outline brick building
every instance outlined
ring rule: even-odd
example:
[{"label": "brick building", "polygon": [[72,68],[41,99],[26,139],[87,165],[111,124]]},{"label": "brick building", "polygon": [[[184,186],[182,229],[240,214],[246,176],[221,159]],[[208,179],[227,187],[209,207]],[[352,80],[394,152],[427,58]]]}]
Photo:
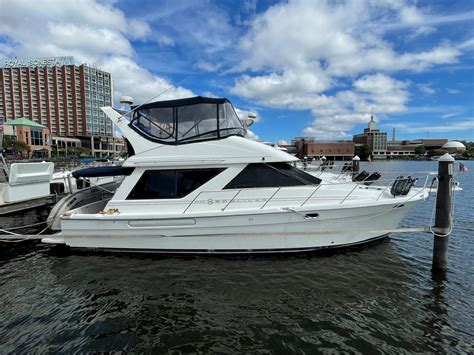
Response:
[{"label": "brick building", "polygon": [[94,151],[94,140],[100,142],[102,137],[108,140],[114,140],[114,128],[110,121],[100,109],[104,106],[111,106],[113,102],[113,85],[111,75],[105,71],[83,64],[77,65],[72,57],[52,57],[54,58],[24,59],[6,60],[0,68],[0,115],[5,122],[19,118],[27,118],[34,122],[47,127],[56,142],[67,142],[67,137],[80,139],[83,146],[87,146]]},{"label": "brick building", "polygon": [[321,142],[310,138],[296,138],[292,141],[292,145],[296,147],[297,153],[297,157],[301,159],[305,157],[318,159],[324,156],[329,160],[351,160],[354,155],[354,143],[350,141]]}]

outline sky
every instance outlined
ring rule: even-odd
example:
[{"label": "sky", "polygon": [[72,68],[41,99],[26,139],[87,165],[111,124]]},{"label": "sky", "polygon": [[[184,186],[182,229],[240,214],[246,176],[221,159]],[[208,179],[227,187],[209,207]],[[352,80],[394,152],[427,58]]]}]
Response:
[{"label": "sky", "polygon": [[261,140],[284,143],[297,136],[307,136],[326,141],[350,139],[366,127],[373,108],[379,129],[387,131],[390,140],[395,127],[397,139],[442,138],[474,141],[474,1],[346,0],[342,1],[198,0],[0,0],[0,60],[54,56],[74,56],[79,63],[93,64],[112,74],[116,100],[122,95],[132,96],[138,105],[162,93],[157,100],[196,96],[228,97],[242,116],[250,112],[257,114],[257,121],[251,128],[253,135]]}]

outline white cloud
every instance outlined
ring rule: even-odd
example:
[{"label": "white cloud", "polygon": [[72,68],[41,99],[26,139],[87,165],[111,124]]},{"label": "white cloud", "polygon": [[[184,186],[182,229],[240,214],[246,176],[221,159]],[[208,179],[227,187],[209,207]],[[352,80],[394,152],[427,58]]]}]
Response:
[{"label": "white cloud", "polygon": [[246,138],[256,141],[260,141],[260,137],[255,133],[252,131],[247,129],[247,133]]},{"label": "white cloud", "polygon": [[427,83],[418,83],[416,86],[419,91],[424,95],[426,96],[430,96],[436,94],[436,89],[432,88],[431,84]]},{"label": "white cloud", "polygon": [[128,21],[128,32],[127,30],[128,37],[134,40],[142,40],[147,38],[151,33],[152,32],[150,26],[146,22],[136,19],[132,19]]},{"label": "white cloud", "polygon": [[453,113],[446,114],[442,116],[442,119],[446,119],[448,118],[457,116],[461,114],[463,112],[451,112]]},{"label": "white cloud", "polygon": [[248,75],[244,75],[237,79],[236,84],[231,90],[231,92],[240,96],[251,99],[255,99],[268,106],[275,107],[287,107],[295,109],[306,109],[314,106],[315,93],[323,91],[329,87],[330,83],[328,77],[316,67],[311,70],[287,70],[282,74],[272,73],[268,75],[252,77]]},{"label": "white cloud", "polygon": [[459,94],[461,91],[457,89],[453,89],[449,88],[447,90],[449,94]]},{"label": "white cloud", "polygon": [[407,82],[400,81],[382,74],[376,74],[374,75],[367,75],[356,80],[353,84],[353,90],[349,90],[339,91],[335,96],[320,96],[317,104],[311,111],[314,118],[310,126],[304,129],[304,133],[321,139],[336,138],[344,138],[348,136],[347,131],[351,129],[355,124],[366,123],[369,121],[372,107],[378,116],[382,116],[386,114],[403,112],[407,110],[407,104],[409,97],[407,89],[409,85]]},{"label": "white cloud", "polygon": [[149,100],[163,92],[165,92],[154,100],[164,100],[187,97],[194,96],[192,92],[182,87],[173,86],[167,79],[154,75],[147,70],[141,67],[131,59],[126,57],[114,57],[110,58],[105,58],[98,63],[99,67],[105,71],[113,73],[114,90],[116,94],[117,98],[122,95],[132,96],[135,102],[139,104]]},{"label": "white cloud", "polygon": [[221,65],[217,64],[206,62],[202,60],[201,60],[197,62],[196,67],[207,72],[216,72],[219,70],[220,66]]},{"label": "white cloud", "polygon": [[[417,6],[402,1],[376,1],[350,0],[342,2],[292,0],[269,7],[264,13],[255,17],[248,31],[238,44],[244,58],[232,71],[243,72],[231,89],[232,93],[270,107],[296,109],[310,109],[314,118],[310,127],[306,128],[305,133],[323,135],[328,132],[341,137],[357,123],[367,122],[369,109],[373,104],[380,115],[405,112],[410,96],[408,89],[409,84],[389,76],[400,71],[423,72],[437,65],[457,63],[463,49],[444,41],[427,49],[403,52],[387,39],[386,32],[398,29],[413,29],[411,36],[426,35],[435,31],[435,24],[468,20],[465,15],[437,17],[423,11]],[[434,89],[426,86],[417,88],[426,94]],[[470,43],[466,42],[465,47],[469,47]]]},{"label": "white cloud", "polygon": [[241,121],[245,121],[248,117],[250,113],[251,114],[254,116],[255,116],[254,123],[257,123],[261,121],[261,117],[259,113],[257,111],[251,110],[246,110],[238,108],[235,107],[235,110],[238,116]]},{"label": "white cloud", "polygon": [[448,125],[431,125],[428,127],[425,125],[421,125],[416,123],[412,124],[393,124],[392,126],[402,131],[409,133],[433,132],[445,133],[448,132],[462,132],[469,131],[473,132],[474,128],[474,118],[466,118],[462,119],[459,119],[455,122]]},{"label": "white cloud", "polygon": [[160,34],[156,36],[156,41],[162,46],[175,46],[175,41],[170,37],[166,35]]},{"label": "white cloud", "polygon": [[[137,64],[131,40],[146,40],[152,35],[150,26],[143,20],[128,18],[110,2],[101,3],[94,0],[68,1],[55,1],[1,0],[0,25],[0,35],[8,40],[0,46],[0,56],[9,57],[13,55],[20,57],[31,57],[72,55],[81,63],[93,63],[112,74],[116,99],[121,95],[131,95],[138,104],[168,89],[159,99],[193,96],[191,91],[181,87],[176,87],[167,79],[154,74]],[[163,43],[170,45],[169,39],[162,39]]]},{"label": "white cloud", "polygon": [[[256,17],[250,30],[240,41],[240,48],[246,57],[235,70],[260,70],[264,69],[281,70],[308,68],[316,63],[325,63],[326,73],[338,76],[361,74],[373,70],[393,71],[398,70],[423,70],[435,64],[453,63],[459,55],[459,50],[447,44],[435,47],[427,51],[408,53],[397,53],[389,42],[384,39],[383,29],[379,24],[381,14],[394,12],[394,5],[389,2],[374,2],[353,0],[344,2],[308,1],[293,1],[272,6],[264,13]],[[422,23],[423,16],[413,7],[399,6],[399,12],[404,22],[412,25]]]},{"label": "white cloud", "polygon": [[436,32],[436,28],[431,26],[420,26],[414,30],[414,32],[408,35],[408,39],[411,40],[417,39],[419,37],[428,35],[432,33]]}]

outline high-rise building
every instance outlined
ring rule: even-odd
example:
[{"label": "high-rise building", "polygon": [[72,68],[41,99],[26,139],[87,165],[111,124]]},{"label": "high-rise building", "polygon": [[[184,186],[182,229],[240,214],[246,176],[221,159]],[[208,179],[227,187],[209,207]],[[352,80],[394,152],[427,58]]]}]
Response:
[{"label": "high-rise building", "polygon": [[111,106],[113,102],[113,91],[111,75],[105,71],[83,64],[77,65],[72,57],[54,57],[52,58],[28,59],[24,60],[20,59],[6,60],[0,67],[0,115],[5,121],[21,118],[26,118],[48,127],[52,136],[61,140],[60,137],[72,137],[81,138],[94,136],[99,137],[113,137],[113,126],[100,109],[103,106]]}]

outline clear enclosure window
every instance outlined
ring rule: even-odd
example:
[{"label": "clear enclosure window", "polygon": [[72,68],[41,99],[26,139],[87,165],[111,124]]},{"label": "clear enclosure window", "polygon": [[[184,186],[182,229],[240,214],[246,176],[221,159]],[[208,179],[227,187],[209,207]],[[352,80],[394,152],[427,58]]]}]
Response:
[{"label": "clear enclosure window", "polygon": [[178,105],[174,107],[145,108],[137,110],[132,121],[132,126],[137,128],[139,133],[147,138],[154,139],[160,142],[177,144],[203,140],[224,138],[233,135],[245,136],[245,130],[240,121],[232,106],[229,102],[213,103],[204,103],[184,105]]},{"label": "clear enclosure window", "polygon": [[201,104],[197,105],[178,107],[178,141],[185,140],[195,137],[199,137],[202,139],[217,137],[217,104]]},{"label": "clear enclosure window", "polygon": [[174,141],[175,139],[175,124],[173,114],[173,108],[152,108],[150,109],[140,110],[137,117],[134,121],[135,126],[136,126],[146,133],[150,135],[159,139],[167,141],[167,140]]}]

